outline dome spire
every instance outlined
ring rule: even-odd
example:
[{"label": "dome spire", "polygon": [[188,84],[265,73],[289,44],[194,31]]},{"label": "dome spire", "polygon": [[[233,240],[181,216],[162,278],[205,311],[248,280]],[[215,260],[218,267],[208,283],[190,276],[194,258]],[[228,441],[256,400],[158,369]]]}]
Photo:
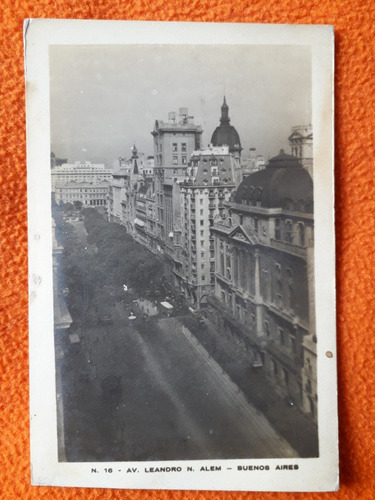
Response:
[{"label": "dome spire", "polygon": [[228,123],[228,125],[230,121],[229,114],[229,108],[226,102],[226,98],[224,94],[223,106],[222,104],[221,109],[221,115],[220,122],[223,123]]},{"label": "dome spire", "polygon": [[229,152],[239,157],[241,153],[242,149],[241,145],[240,138],[237,131],[230,123],[229,112],[229,108],[227,104],[225,94],[221,108],[221,113],[220,124],[215,130],[211,138],[211,142],[213,146],[229,146]]}]

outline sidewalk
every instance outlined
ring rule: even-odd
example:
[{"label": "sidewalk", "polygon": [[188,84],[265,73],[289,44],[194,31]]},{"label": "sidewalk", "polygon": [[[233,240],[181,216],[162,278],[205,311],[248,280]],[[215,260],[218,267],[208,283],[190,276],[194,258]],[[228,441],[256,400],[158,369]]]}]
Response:
[{"label": "sidewalk", "polygon": [[201,344],[223,369],[237,386],[242,390],[249,402],[255,406],[268,420],[278,433],[288,441],[301,457],[316,457],[319,453],[317,428],[296,406],[292,406],[284,399],[279,396],[262,371],[252,371],[246,352],[230,338],[223,333],[219,335],[214,327],[206,319],[204,325],[200,324],[193,318],[186,316],[179,319],[194,335]]}]

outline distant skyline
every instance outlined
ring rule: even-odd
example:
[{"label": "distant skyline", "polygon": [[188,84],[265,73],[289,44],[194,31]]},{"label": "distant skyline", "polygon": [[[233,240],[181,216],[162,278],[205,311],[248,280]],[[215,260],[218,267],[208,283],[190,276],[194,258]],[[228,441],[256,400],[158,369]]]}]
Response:
[{"label": "distant skyline", "polygon": [[243,149],[242,156],[247,158],[251,147],[266,158],[277,155],[281,147],[289,153],[288,137],[293,126],[311,124],[311,54],[308,46],[234,45],[180,45],[135,45],[69,46],[50,46],[50,98],[51,120],[51,149],[58,157],[67,158],[69,162],[86,160],[111,166],[114,160],[120,156],[130,158],[132,144],[147,155],[153,155],[153,139],[151,134],[156,120],[167,121],[170,110],[178,113],[179,107],[187,107],[195,122],[203,128],[202,143],[205,147],[210,141],[213,132],[220,122],[221,105],[225,94],[232,123],[239,133]]}]

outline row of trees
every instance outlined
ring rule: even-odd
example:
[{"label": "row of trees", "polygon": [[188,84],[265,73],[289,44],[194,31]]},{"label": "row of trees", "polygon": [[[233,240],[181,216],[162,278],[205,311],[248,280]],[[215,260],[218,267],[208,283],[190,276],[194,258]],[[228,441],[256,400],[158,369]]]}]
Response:
[{"label": "row of trees", "polygon": [[60,206],[55,206],[52,211],[56,225],[56,240],[64,247],[59,277],[59,289],[69,288],[69,294],[67,298],[68,305],[74,321],[85,323],[96,321],[98,315],[117,299],[124,298],[123,284],[125,284],[139,296],[148,288],[152,291],[160,287],[163,277],[162,265],[155,256],[131,237],[122,226],[107,221],[105,217],[93,209],[83,209],[84,221],[87,237],[86,241],[78,238],[73,225],[66,221],[64,217],[70,210],[69,206],[62,210]]},{"label": "row of trees", "polygon": [[123,226],[108,221],[94,209],[89,208],[84,210],[84,215],[85,227],[88,234],[87,242],[97,247],[97,256],[100,262],[100,266],[105,274],[108,285],[121,288],[123,284],[133,288],[136,292],[141,293],[147,288],[154,288],[159,286],[162,280],[162,266],[158,259],[143,246],[138,243],[128,234]]}]

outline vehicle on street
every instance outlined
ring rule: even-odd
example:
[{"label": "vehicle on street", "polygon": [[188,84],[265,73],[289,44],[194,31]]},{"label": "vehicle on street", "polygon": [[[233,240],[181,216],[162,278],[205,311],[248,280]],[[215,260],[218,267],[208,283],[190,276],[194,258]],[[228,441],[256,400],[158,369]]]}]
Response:
[{"label": "vehicle on street", "polygon": [[173,305],[166,301],[162,302],[160,302],[160,304],[161,312],[165,314],[169,317],[173,315],[173,311],[174,311]]}]

